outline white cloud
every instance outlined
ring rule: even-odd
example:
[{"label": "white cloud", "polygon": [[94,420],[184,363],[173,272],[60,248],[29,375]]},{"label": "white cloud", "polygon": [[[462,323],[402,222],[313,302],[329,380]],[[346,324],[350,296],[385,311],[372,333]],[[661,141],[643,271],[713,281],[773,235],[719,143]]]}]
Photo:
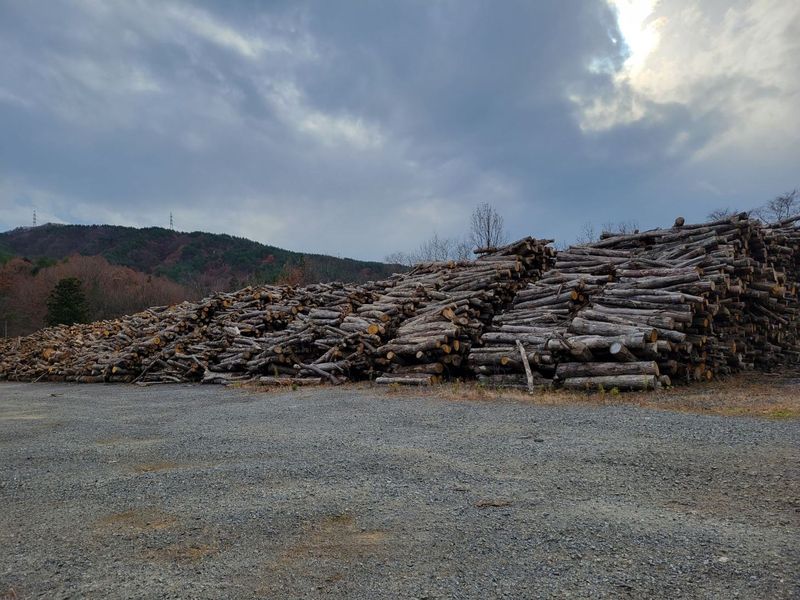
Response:
[{"label": "white cloud", "polygon": [[0,88],[0,102],[4,102],[10,104],[26,107],[30,106],[30,103],[16,94],[2,88]]},{"label": "white cloud", "polygon": [[291,81],[284,81],[279,83],[270,82],[265,94],[267,100],[275,109],[281,119],[293,130],[308,135],[323,146],[335,146],[341,144],[346,144],[358,149],[378,148],[383,142],[384,137],[377,125],[367,123],[366,120],[345,114],[341,115],[329,114],[309,106],[307,99],[298,87]]},{"label": "white cloud", "polygon": [[164,15],[171,20],[176,27],[184,28],[190,30],[193,34],[219,46],[232,50],[247,58],[256,59],[266,50],[285,50],[289,49],[280,44],[269,44],[258,36],[244,34],[214,18],[204,11],[186,6],[173,4],[164,6]]},{"label": "white cloud", "polygon": [[796,107],[800,101],[800,3],[781,0],[740,0],[736,2],[696,2],[692,0],[607,0],[617,12],[619,26],[630,52],[622,69],[615,74],[613,93],[606,95],[573,94],[570,99],[579,106],[581,127],[586,131],[600,131],[646,119],[659,119],[661,107],[671,104],[685,106],[697,118],[713,115],[722,120],[722,131],[711,139],[697,154],[697,158],[711,155],[731,146],[757,145],[768,140],[796,140],[800,129],[800,120],[796,118]]}]

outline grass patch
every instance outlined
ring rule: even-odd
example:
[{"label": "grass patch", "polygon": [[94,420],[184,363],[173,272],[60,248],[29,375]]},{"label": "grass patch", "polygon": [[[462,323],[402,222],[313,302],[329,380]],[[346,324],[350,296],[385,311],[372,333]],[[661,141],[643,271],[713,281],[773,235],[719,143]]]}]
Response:
[{"label": "grass patch", "polygon": [[177,519],[173,516],[158,509],[148,508],[141,509],[133,509],[119,513],[108,515],[98,520],[96,524],[102,528],[131,529],[139,531],[147,531],[167,529],[172,527],[177,523]]},{"label": "grass patch", "polygon": [[712,415],[753,417],[785,420],[800,419],[800,378],[787,375],[747,373],[710,383],[699,383],[651,392],[620,392],[615,390],[589,393],[563,390],[537,390],[532,395],[523,390],[493,388],[470,382],[450,382],[428,388],[406,388],[385,390],[386,395],[413,397],[425,396],[451,401],[493,402],[498,401],[516,401],[545,406],[583,405],[608,406],[636,406],[645,408]]},{"label": "grass patch", "polygon": [[[616,388],[602,392],[584,392],[555,389],[540,389],[529,395],[526,390],[490,387],[474,381],[453,381],[431,386],[377,385],[371,382],[354,382],[335,388],[376,394],[385,397],[414,399],[422,397],[451,401],[490,402],[515,401],[544,406],[587,405],[602,406],[636,406],[645,408],[712,415],[753,417],[780,420],[800,419],[800,373],[754,373],[750,372],[707,383],[699,382],[689,385],[678,385],[669,389],[646,392],[621,392]],[[289,391],[287,386],[270,386],[250,382],[237,384],[236,388],[255,395]]]}]

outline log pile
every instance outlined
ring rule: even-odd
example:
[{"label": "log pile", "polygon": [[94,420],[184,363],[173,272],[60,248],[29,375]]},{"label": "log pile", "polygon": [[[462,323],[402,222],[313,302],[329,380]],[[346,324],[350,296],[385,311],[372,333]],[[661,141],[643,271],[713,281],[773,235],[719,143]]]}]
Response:
[{"label": "log pile", "polygon": [[332,283],[304,287],[259,286],[168,307],[156,307],[121,319],[42,330],[28,337],[0,340],[0,379],[27,381],[125,382],[152,383],[260,381],[264,383],[298,385],[372,379],[382,383],[429,384],[445,378],[473,376],[490,385],[523,387],[554,386],[575,389],[652,389],[678,382],[704,381],[746,369],[769,370],[783,364],[800,362],[800,217],[767,225],[744,215],[692,226],[679,219],[672,228],[603,237],[595,243],[571,247],[555,255],[547,240],[527,238],[504,247],[479,250],[475,261],[424,264],[385,280],[359,285]]},{"label": "log pile", "polygon": [[[40,380],[91,382],[182,382],[186,381],[236,379],[230,372],[239,370],[242,360],[263,349],[257,340],[269,340],[278,332],[282,341],[290,343],[302,337],[302,330],[294,324],[313,320],[314,311],[321,306],[348,312],[350,303],[358,303],[370,297],[369,293],[357,287],[338,284],[318,284],[304,288],[277,286],[250,287],[231,293],[216,294],[197,303],[186,302],[170,307],[157,307],[120,319],[81,325],[55,327],[41,330],[29,336],[0,341],[0,378],[16,380]],[[281,346],[271,350],[280,355]],[[281,364],[289,359],[273,361]]]},{"label": "log pile", "polygon": [[386,372],[377,381],[381,383],[433,383],[445,376],[461,374],[470,350],[479,341],[486,325],[512,301],[518,289],[528,282],[539,278],[551,265],[554,253],[547,240],[525,239],[500,248],[478,250],[481,255],[476,261],[424,264],[396,278],[396,284],[383,292],[382,301],[386,302],[399,297],[414,307],[407,313],[408,317],[398,324],[391,339],[377,350],[381,356],[376,360]]},{"label": "log pile", "polygon": [[[652,389],[678,381],[710,380],[714,377],[753,368],[765,370],[787,363],[800,362],[798,279],[800,275],[800,231],[795,218],[767,226],[742,214],[730,219],[698,225],[684,225],[680,219],[673,228],[625,235],[607,235],[594,244],[572,247],[559,254],[553,270],[518,293],[509,310],[494,317],[491,328],[482,336],[482,345],[470,354],[470,362],[478,378],[489,383],[514,386],[557,385],[574,389]],[[534,381],[525,374],[525,362],[533,367]]]},{"label": "log pile", "polygon": [[199,302],[153,308],[118,320],[45,329],[27,337],[0,341],[0,379],[35,381],[174,383],[196,381],[211,383],[257,380],[267,383],[306,384],[378,377],[378,381],[430,382],[459,365],[485,324],[514,297],[518,287],[548,269],[553,253],[548,241],[526,238],[508,246],[485,251],[476,261],[421,264],[411,272],[363,285],[319,284],[301,288],[282,286],[249,287],[233,293],[217,294]]}]

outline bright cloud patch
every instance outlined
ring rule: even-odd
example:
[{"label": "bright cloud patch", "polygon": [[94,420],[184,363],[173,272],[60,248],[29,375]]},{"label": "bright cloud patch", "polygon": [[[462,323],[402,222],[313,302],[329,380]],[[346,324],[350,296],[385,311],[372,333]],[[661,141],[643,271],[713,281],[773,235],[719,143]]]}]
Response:
[{"label": "bright cloud patch", "polygon": [[614,9],[627,52],[623,67],[615,73],[612,90],[601,94],[573,94],[571,98],[580,108],[580,125],[584,131],[601,131],[647,119],[659,119],[665,106],[683,105],[698,118],[710,117],[723,121],[726,130],[698,150],[699,155],[706,155],[730,144],[744,143],[754,138],[797,139],[800,120],[793,117],[800,97],[800,77],[796,62],[800,54],[800,4],[781,0],[741,0],[737,2],[696,2],[689,0],[607,0]]},{"label": "bright cloud patch", "polygon": [[0,11],[0,230],[29,224],[35,207],[40,220],[167,226],[172,212],[178,228],[223,231],[298,250],[373,259],[416,247],[436,231],[441,237],[461,237],[476,203],[491,202],[504,216],[511,238],[534,234],[571,242],[587,220],[599,224],[636,215],[641,227],[671,224],[677,210],[696,221],[723,200],[746,209],[799,184],[798,56],[800,4],[781,0],[575,0],[568,2],[427,2],[296,1],[290,2],[211,2],[207,0],[143,0],[116,2],[97,0],[3,0]]}]

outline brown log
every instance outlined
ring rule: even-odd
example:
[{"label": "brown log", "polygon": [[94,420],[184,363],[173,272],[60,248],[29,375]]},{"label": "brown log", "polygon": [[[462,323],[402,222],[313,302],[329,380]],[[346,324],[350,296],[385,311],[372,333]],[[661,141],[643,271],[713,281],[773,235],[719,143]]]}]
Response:
[{"label": "brown log", "polygon": [[656,376],[660,375],[657,363],[653,361],[639,362],[621,363],[617,362],[609,363],[560,363],[556,369],[556,377],[559,379],[569,379],[579,377],[588,377],[628,375],[652,375]]},{"label": "brown log", "polygon": [[653,375],[615,375],[613,376],[577,377],[564,380],[562,385],[565,389],[578,390],[597,390],[601,388],[606,390],[610,390],[616,388],[620,390],[650,390],[655,389],[658,383],[658,378]]}]

